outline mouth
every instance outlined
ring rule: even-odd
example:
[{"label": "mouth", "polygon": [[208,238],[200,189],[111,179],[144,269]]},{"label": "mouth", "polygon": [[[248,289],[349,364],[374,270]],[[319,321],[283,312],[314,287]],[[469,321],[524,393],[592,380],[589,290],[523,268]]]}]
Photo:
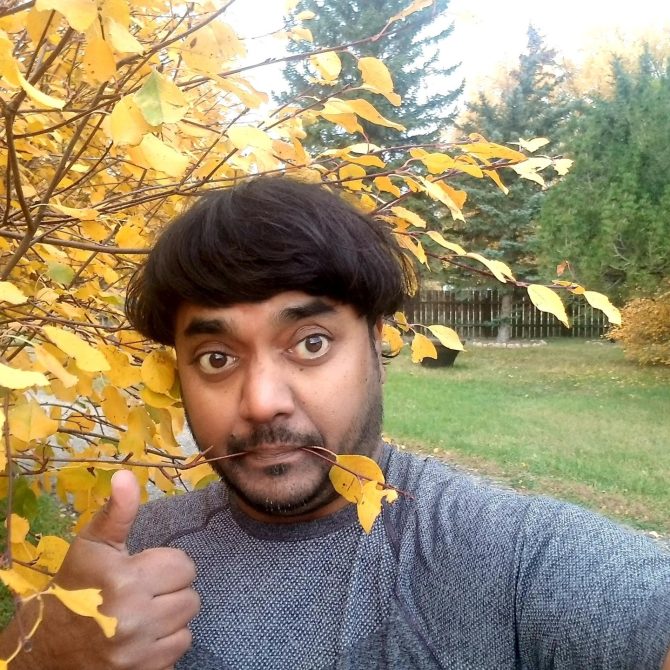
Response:
[{"label": "mouth", "polygon": [[259,445],[244,452],[244,460],[253,460],[258,461],[266,465],[276,463],[285,462],[301,456],[304,448],[302,445],[282,445],[270,444],[268,445]]}]

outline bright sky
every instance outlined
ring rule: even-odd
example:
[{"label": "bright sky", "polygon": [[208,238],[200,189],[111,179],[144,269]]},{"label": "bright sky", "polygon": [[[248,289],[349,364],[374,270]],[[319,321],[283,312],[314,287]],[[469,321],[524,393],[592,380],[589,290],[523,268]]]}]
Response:
[{"label": "bright sky", "polygon": [[[529,23],[533,23],[545,37],[547,44],[574,61],[579,62],[585,50],[594,39],[599,43],[614,41],[619,37],[629,41],[642,31],[654,31],[670,40],[670,2],[663,0],[557,0],[550,1],[533,0],[452,0],[447,15],[455,22],[454,34],[446,40],[443,54],[445,64],[462,61],[461,74],[472,87],[494,73],[501,64],[514,66],[526,43],[526,31]],[[286,0],[238,0],[226,14],[226,19],[245,36],[263,35],[277,29],[281,24]],[[281,54],[281,46],[272,39],[259,39],[250,43],[250,63]],[[281,76],[281,68],[264,68],[259,75],[259,84],[273,88]]]}]

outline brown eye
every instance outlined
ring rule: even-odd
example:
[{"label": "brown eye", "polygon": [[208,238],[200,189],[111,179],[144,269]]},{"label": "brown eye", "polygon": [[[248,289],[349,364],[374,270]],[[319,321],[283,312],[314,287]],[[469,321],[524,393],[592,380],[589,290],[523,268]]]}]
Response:
[{"label": "brown eye", "polygon": [[325,355],[330,348],[331,344],[331,340],[324,335],[318,334],[307,336],[294,347],[294,351],[299,358],[307,360],[315,359]]},{"label": "brown eye", "polygon": [[223,352],[207,352],[197,357],[197,362],[201,370],[206,374],[215,374],[224,370],[229,367],[234,363],[235,359],[234,357]]}]

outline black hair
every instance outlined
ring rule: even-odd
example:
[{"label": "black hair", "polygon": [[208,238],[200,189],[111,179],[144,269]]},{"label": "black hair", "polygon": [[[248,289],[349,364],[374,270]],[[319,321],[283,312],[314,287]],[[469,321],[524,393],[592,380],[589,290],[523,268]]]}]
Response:
[{"label": "black hair", "polygon": [[401,308],[403,298],[414,283],[412,264],[395,240],[387,224],[365,214],[321,184],[307,183],[283,177],[262,177],[249,179],[233,187],[214,191],[202,197],[190,208],[174,220],[160,235],[146,262],[129,281],[125,312],[132,326],[142,334],[162,344],[174,345],[174,321],[177,309],[184,302],[205,306],[224,307],[243,302],[260,302],[282,292],[294,290],[348,304],[371,323]]}]

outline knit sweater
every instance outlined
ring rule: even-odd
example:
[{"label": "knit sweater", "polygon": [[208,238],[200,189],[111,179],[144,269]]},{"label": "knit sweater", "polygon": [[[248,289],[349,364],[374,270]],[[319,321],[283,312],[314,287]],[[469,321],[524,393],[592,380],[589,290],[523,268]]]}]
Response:
[{"label": "knit sweater", "polygon": [[409,493],[385,509],[368,536],[360,529],[353,505],[323,520],[289,524],[264,524],[248,518],[235,506],[222,482],[192,493],[156,501],[143,506],[130,536],[132,553],[154,546],[180,547],[195,561],[197,572],[195,587],[202,600],[201,612],[192,622],[193,646],[176,666],[177,670],[353,670],[439,668],[458,670],[509,669],[658,669],[670,644],[670,556],[649,541],[575,505],[495,489],[431,460],[404,453],[385,445],[381,463],[389,483]]}]

